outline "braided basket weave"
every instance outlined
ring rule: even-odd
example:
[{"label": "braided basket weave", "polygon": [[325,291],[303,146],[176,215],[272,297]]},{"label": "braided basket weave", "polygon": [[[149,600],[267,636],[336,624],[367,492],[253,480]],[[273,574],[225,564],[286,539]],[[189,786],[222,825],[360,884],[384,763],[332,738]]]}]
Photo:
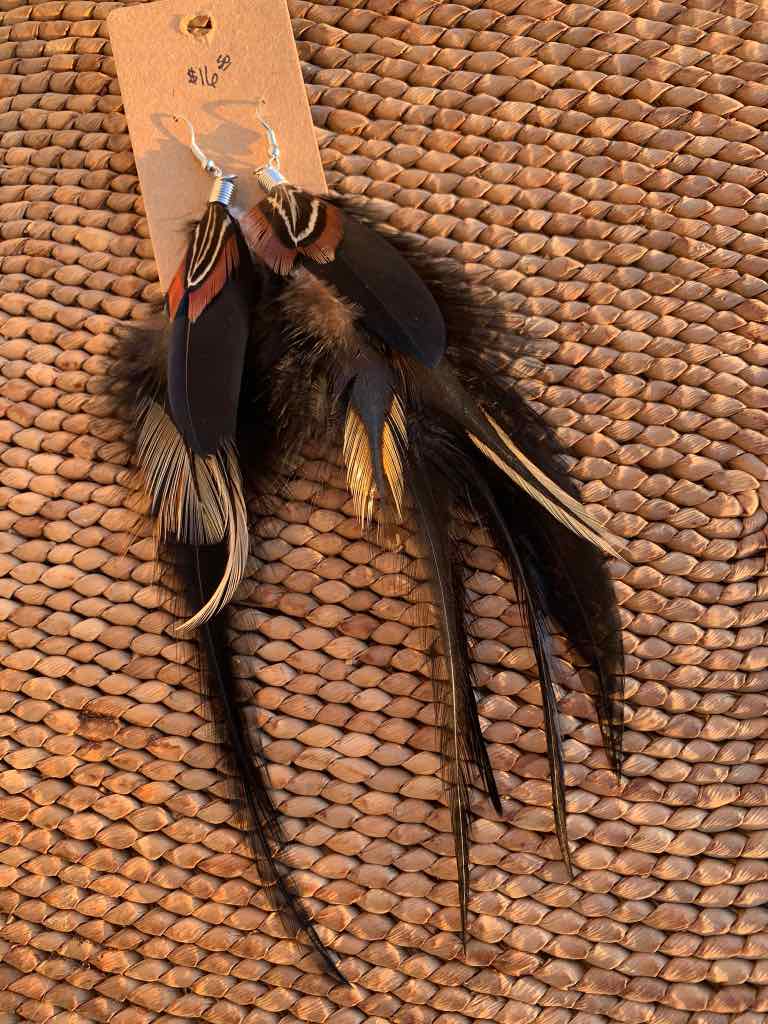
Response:
[{"label": "braided basket weave", "polygon": [[128,497],[125,448],[99,388],[116,322],[143,318],[160,295],[104,20],[115,3],[0,1],[0,441],[0,754],[0,1023],[247,1024],[475,1024],[763,1024],[768,1010],[768,595],[762,494],[768,481],[768,5],[737,0],[591,0],[582,4],[548,0],[349,0],[329,6],[291,0],[293,22],[330,188],[359,198],[374,218],[422,236],[428,249],[459,261],[479,285],[503,292],[532,348],[510,371],[567,445],[585,497],[627,542],[627,561],[613,562],[628,655],[626,773],[620,787],[609,773],[590,701],[564,659],[562,709],[575,878],[568,880],[554,840],[538,683],[508,578],[480,531],[471,534],[471,594],[482,713],[507,813],[500,822],[479,799],[472,854],[471,929],[465,954],[458,940],[453,846],[441,791],[423,638],[395,560],[361,540],[340,469],[312,452],[275,514],[259,523],[252,574],[234,614],[239,673],[253,681],[250,716],[262,732],[299,889],[354,985],[335,985],[271,914],[229,805],[187,646],[173,639],[156,580],[151,538]]}]

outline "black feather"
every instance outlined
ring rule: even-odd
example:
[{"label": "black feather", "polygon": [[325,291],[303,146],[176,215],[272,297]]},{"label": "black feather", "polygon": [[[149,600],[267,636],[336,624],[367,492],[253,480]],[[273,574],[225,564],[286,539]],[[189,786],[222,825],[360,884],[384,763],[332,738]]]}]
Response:
[{"label": "black feather", "polygon": [[348,399],[349,403],[359,415],[366,428],[375,478],[379,494],[386,498],[389,490],[383,467],[383,435],[394,393],[394,375],[390,366],[382,356],[369,349],[360,353],[350,366],[349,372],[352,377]]},{"label": "black feather", "polygon": [[335,286],[343,296],[360,307],[364,327],[392,348],[418,360],[428,367],[437,365],[445,353],[446,333],[443,315],[433,295],[407,261],[379,234],[355,218],[345,216],[343,238],[333,261],[326,264],[307,263],[307,268],[319,277]]},{"label": "black feather", "polygon": [[463,481],[456,471],[456,454],[449,437],[439,438],[439,432],[415,429],[409,438],[409,452],[406,478],[408,490],[413,500],[412,514],[424,557],[429,567],[429,576],[435,604],[440,645],[435,651],[432,673],[443,764],[443,779],[448,799],[455,842],[458,878],[461,933],[466,936],[469,883],[469,850],[472,815],[470,800],[472,780],[478,773],[497,814],[502,815],[501,802],[481,727],[474,689],[474,675],[467,633],[465,580],[458,546],[451,533],[450,514],[462,497]]},{"label": "black feather", "polygon": [[[497,511],[513,536],[522,564],[535,568],[537,602],[551,623],[560,626],[574,649],[586,663],[587,671],[581,676],[594,699],[604,744],[616,774],[620,773],[622,757],[624,663],[619,615],[605,555],[592,544],[549,515],[544,514],[535,500],[513,485],[502,472],[486,467],[486,475]],[[522,451],[569,495],[579,496],[565,469],[553,435],[503,376],[478,369],[482,353],[465,349],[457,362],[467,389],[481,399],[507,433],[514,437]],[[497,543],[501,540],[497,531],[493,531]]]},{"label": "black feather", "polygon": [[[280,859],[283,837],[269,791],[261,746],[249,729],[245,718],[239,681],[233,673],[227,634],[227,609],[222,609],[202,623],[196,631],[201,689],[222,750],[232,786],[232,796],[243,817],[247,839],[273,908],[278,912],[288,934],[294,937],[304,935],[318,952],[333,978],[346,985],[335,956],[321,941]],[[126,443],[138,454],[144,411],[149,403],[161,409],[166,396],[167,347],[171,327],[165,320],[153,328],[125,331],[115,346],[106,384],[113,414],[122,421]],[[226,561],[226,544],[181,544],[177,538],[161,537],[158,555],[164,579],[176,595],[175,612],[182,617],[205,605],[221,579]],[[238,411],[239,428],[250,436],[256,450],[251,453],[252,482],[260,496],[275,486],[271,473],[283,459],[269,456],[276,452],[274,426],[268,415],[265,390],[256,386],[262,375],[261,363],[252,350],[244,363],[250,387]],[[152,516],[160,516],[167,494],[150,491]]]},{"label": "black feather", "polygon": [[[504,500],[511,489],[508,478],[496,467],[479,464],[476,456],[469,447],[465,453],[465,459],[472,467],[468,474],[467,499],[493,539],[510,572],[536,661],[541,690],[544,727],[550,773],[555,828],[562,856],[568,870],[572,875],[572,865],[567,834],[565,785],[562,740],[557,707],[556,680],[557,675],[551,647],[548,616],[548,605],[536,553],[517,543],[518,530],[511,532],[510,525],[518,521],[510,517]],[[532,515],[539,515],[536,507],[529,510]]]},{"label": "black feather", "polygon": [[[504,321],[497,305],[486,302],[479,313],[454,280],[437,289],[452,341],[448,358],[432,370],[369,330],[366,312],[331,285],[310,287],[306,269],[289,280],[275,299],[277,331],[292,339],[270,374],[270,399],[280,435],[294,451],[308,437],[334,438],[350,404],[366,427],[372,473],[381,499],[389,497],[381,469],[381,426],[394,397],[402,405],[407,435],[401,454],[405,490],[412,505],[411,515],[430,574],[440,643],[434,663],[435,697],[440,713],[444,776],[456,840],[462,932],[466,924],[469,869],[470,792],[473,780],[480,781],[499,813],[501,804],[482,734],[474,694],[464,607],[464,580],[451,522],[453,514],[469,511],[489,530],[515,581],[539,669],[557,834],[565,863],[571,867],[566,830],[564,770],[557,705],[556,676],[549,631],[559,623],[595,672],[597,711],[610,756],[616,766],[620,739],[621,652],[616,611],[602,551],[574,531],[581,528],[568,503],[585,514],[559,460],[551,433],[510,386],[493,379],[481,348]],[[598,608],[605,613],[602,625],[591,620]],[[542,484],[537,474],[544,474],[554,490]]]},{"label": "black feather", "polygon": [[171,326],[168,354],[168,403],[174,423],[192,450],[198,454],[210,454],[218,450],[225,440],[234,436],[242,377],[242,366],[250,326],[249,305],[244,292],[232,281],[192,325],[184,315],[178,315]]},{"label": "black feather", "polygon": [[[605,557],[590,544],[551,518],[541,516],[535,502],[526,495],[514,491],[502,473],[490,473],[495,504],[506,523],[514,523],[517,549],[524,564],[535,566],[537,579],[536,590],[539,606],[550,623],[561,628],[571,645],[587,665],[581,676],[585,687],[594,700],[604,745],[614,771],[620,775],[622,760],[624,663],[618,612]],[[499,546],[498,534],[494,531],[494,539]]]},{"label": "black feather", "polygon": [[239,236],[240,262],[237,272],[231,276],[194,322],[188,318],[188,297],[184,298],[171,326],[168,348],[167,397],[171,416],[183,438],[195,453],[204,455],[216,452],[226,440],[234,437],[246,347],[250,331],[251,308],[254,300],[254,281],[250,258]]},{"label": "black feather", "polygon": [[[581,678],[594,698],[605,749],[618,776],[621,770],[622,754],[624,665],[620,622],[614,590],[604,553],[550,516],[543,514],[537,502],[512,484],[500,471],[487,474],[495,482],[493,500],[515,539],[523,563],[536,566],[538,594],[550,622],[559,625],[588,668]],[[448,340],[447,361],[468,393],[483,404],[528,457],[572,498],[579,494],[565,467],[562,450],[546,423],[521,396],[509,374],[510,363],[529,352],[530,342],[509,328],[509,318],[501,301],[488,289],[468,286],[451,262],[426,255],[422,240],[399,234],[392,239],[432,291],[445,318]],[[348,200],[343,208],[353,209]]]},{"label": "black feather", "polygon": [[[604,741],[615,768],[620,770],[623,667],[618,616],[604,555],[578,527],[588,519],[563,466],[552,434],[506,380],[506,365],[521,340],[510,333],[503,308],[487,291],[477,292],[458,282],[455,264],[431,262],[401,238],[393,238],[402,254],[353,217],[345,218],[345,236],[331,264],[305,266],[283,279],[262,268],[248,344],[219,336],[217,313],[230,309],[224,293],[197,320],[206,326],[199,352],[184,347],[187,339],[171,338],[171,390],[178,396],[182,378],[187,391],[172,403],[178,426],[199,452],[232,437],[235,413],[234,441],[257,501],[263,504],[309,439],[341,444],[348,461],[357,457],[345,434],[367,438],[368,450],[356,465],[363,491],[391,504],[402,484],[429,572],[437,631],[433,668],[445,782],[456,843],[461,931],[466,934],[472,784],[481,783],[499,815],[502,808],[477,709],[467,627],[465,576],[453,517],[470,514],[488,530],[515,583],[537,662],[552,783],[555,826],[565,862],[571,867],[566,830],[564,770],[550,629],[559,624],[586,665]],[[266,788],[261,755],[245,728],[237,685],[227,661],[223,610],[218,608],[199,633],[206,658],[208,695],[239,793],[257,863],[290,930],[320,943],[279,864],[280,834]],[[185,543],[185,592],[192,608],[208,601],[222,573],[223,545]],[[165,374],[133,367],[126,371],[145,396],[166,403]],[[231,329],[241,339],[242,307],[233,298]],[[223,344],[230,368],[214,364]],[[192,357],[194,386],[183,376]],[[231,465],[222,463],[217,472],[232,479]],[[242,387],[230,369],[242,365]],[[214,399],[205,389],[216,380]]]},{"label": "black feather", "polygon": [[[232,797],[242,816],[249,845],[255,859],[262,883],[269,888],[270,901],[277,911],[290,935],[305,934],[340,983],[346,984],[334,954],[322,943],[290,879],[278,859],[285,840],[270,796],[263,753],[256,738],[249,729],[243,710],[239,684],[233,673],[227,635],[226,613],[220,613],[203,624],[197,632],[203,658],[201,673],[206,703],[217,731],[217,737],[225,756],[228,773],[232,783]],[[175,547],[166,555],[175,565],[191,610],[205,604],[221,578],[226,552],[223,545]]]}]

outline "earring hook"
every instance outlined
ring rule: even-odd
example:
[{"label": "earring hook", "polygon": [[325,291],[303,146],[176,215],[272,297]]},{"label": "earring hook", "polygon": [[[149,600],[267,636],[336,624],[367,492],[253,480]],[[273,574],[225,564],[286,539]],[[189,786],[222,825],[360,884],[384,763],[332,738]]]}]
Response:
[{"label": "earring hook", "polygon": [[229,206],[235,189],[236,175],[226,175],[220,167],[203,152],[197,142],[194,127],[190,120],[185,117],[174,115],[174,122],[184,121],[190,131],[189,148],[205,172],[213,176],[214,182],[208,202],[218,202],[225,206]]},{"label": "earring hook", "polygon": [[187,117],[173,115],[174,122],[185,121],[190,133],[189,147],[205,172],[212,174],[215,177],[225,177],[223,172],[214,161],[207,157],[198,144],[196,138],[194,126]]},{"label": "earring hook", "polygon": [[[269,148],[267,163],[256,169],[255,174],[260,185],[267,191],[286,181],[280,167],[280,150],[275,131],[267,120],[257,110],[255,116],[265,131]],[[261,100],[257,102],[260,106],[265,101]]]}]

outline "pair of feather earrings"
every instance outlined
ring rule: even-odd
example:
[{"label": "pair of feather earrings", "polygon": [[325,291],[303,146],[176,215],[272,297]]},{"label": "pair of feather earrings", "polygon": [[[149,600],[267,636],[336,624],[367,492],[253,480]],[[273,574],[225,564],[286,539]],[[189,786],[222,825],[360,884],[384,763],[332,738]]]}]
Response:
[{"label": "pair of feather earrings", "polygon": [[340,445],[355,511],[366,529],[379,517],[414,529],[428,567],[437,636],[432,665],[445,790],[455,840],[460,928],[466,934],[472,785],[479,782],[499,816],[504,810],[478,717],[467,631],[464,573],[452,517],[465,516],[485,527],[513,579],[538,666],[556,831],[569,870],[562,747],[550,629],[556,623],[583,660],[609,760],[618,773],[621,765],[623,664],[618,615],[605,564],[613,540],[587,512],[562,466],[551,434],[529,406],[489,363],[488,337],[503,345],[504,312],[456,281],[456,267],[430,261],[403,237],[381,235],[337,203],[293,187],[281,174],[279,148],[272,128],[259,116],[269,142],[269,162],[255,171],[265,197],[238,221],[229,209],[236,183],[199,150],[191,127],[191,150],[213,182],[211,194],[166,297],[167,321],[157,332],[126,337],[112,369],[116,407],[132,427],[133,455],[155,522],[161,554],[180,580],[187,616],[177,630],[198,638],[205,694],[227,761],[259,871],[290,934],[309,938],[337,978],[342,978],[333,954],[324,946],[279,860],[282,838],[258,742],[247,727],[227,645],[227,609],[245,573],[250,545],[247,499],[267,495],[307,441],[320,438]]}]

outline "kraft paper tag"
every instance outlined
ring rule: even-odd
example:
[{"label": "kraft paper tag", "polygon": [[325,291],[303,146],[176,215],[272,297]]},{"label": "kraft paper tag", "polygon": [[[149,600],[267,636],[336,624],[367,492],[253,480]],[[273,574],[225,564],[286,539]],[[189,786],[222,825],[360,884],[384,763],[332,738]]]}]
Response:
[{"label": "kraft paper tag", "polygon": [[190,119],[200,148],[225,172],[239,175],[233,208],[249,209],[262,195],[253,175],[254,169],[267,161],[268,147],[265,133],[255,115],[258,111],[274,128],[281,153],[281,167],[288,180],[309,190],[323,194],[327,189],[285,0],[162,0],[116,9],[106,19],[162,288],[166,290],[181,261],[189,236],[189,227],[203,212],[213,183],[189,150],[189,130],[184,122],[174,122],[174,115]]}]

